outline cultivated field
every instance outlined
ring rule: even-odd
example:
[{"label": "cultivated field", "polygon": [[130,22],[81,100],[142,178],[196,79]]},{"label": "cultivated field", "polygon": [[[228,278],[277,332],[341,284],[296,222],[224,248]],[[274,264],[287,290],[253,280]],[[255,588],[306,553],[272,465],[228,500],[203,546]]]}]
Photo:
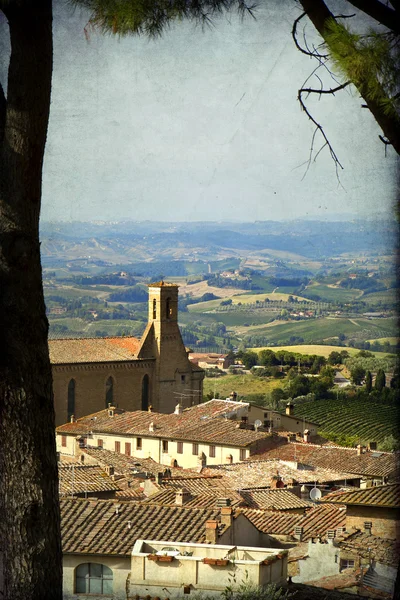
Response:
[{"label": "cultivated field", "polygon": [[[361,351],[355,348],[330,345],[294,345],[292,346],[279,346],[269,347],[249,348],[247,349],[258,353],[262,350],[267,349],[271,350],[275,352],[282,350],[302,354],[323,356],[327,359],[332,351],[347,351],[350,356],[355,356]],[[388,356],[388,353],[380,352],[371,352],[378,357],[383,357]]]},{"label": "cultivated field", "polygon": [[238,395],[238,399],[245,402],[254,399],[254,395],[261,396],[270,393],[274,388],[282,386],[282,379],[266,379],[254,376],[250,374],[242,374],[238,375],[228,375],[217,378],[204,378],[203,393],[204,398],[209,393],[218,393],[221,398],[229,397],[230,393],[234,390]]},{"label": "cultivated field", "polygon": [[323,400],[304,402],[295,405],[295,414],[309,419],[320,424],[319,432],[330,440],[333,435],[354,438],[354,442],[365,444],[370,441],[382,442],[388,435],[398,436],[398,430],[397,426],[400,416],[400,406],[386,405],[375,402],[350,398],[345,400]]}]

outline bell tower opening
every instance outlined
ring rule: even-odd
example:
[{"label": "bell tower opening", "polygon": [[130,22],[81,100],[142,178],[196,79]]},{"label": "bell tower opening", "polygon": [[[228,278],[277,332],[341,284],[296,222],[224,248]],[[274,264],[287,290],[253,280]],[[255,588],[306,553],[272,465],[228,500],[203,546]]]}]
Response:
[{"label": "bell tower opening", "polygon": [[149,407],[149,378],[147,374],[143,377],[142,384],[141,405],[141,410],[143,411],[147,411]]},{"label": "bell tower opening", "polygon": [[153,299],[152,306],[152,312],[153,314],[152,317],[154,321],[157,317],[157,303],[156,299]]}]

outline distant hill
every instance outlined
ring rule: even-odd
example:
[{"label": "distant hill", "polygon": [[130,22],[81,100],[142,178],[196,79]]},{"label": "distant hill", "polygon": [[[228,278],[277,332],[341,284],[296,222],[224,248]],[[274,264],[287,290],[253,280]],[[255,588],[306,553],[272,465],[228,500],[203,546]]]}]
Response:
[{"label": "distant hill", "polygon": [[124,256],[129,262],[167,259],[208,260],[267,250],[288,252],[310,259],[317,259],[340,256],[346,253],[364,253],[391,254],[396,243],[397,228],[394,222],[361,220],[345,221],[333,221],[298,220],[282,222],[269,221],[249,223],[195,222],[180,223],[142,222],[98,223],[41,223],[42,257],[45,263],[58,257],[75,259],[84,258],[97,259],[122,264]]}]

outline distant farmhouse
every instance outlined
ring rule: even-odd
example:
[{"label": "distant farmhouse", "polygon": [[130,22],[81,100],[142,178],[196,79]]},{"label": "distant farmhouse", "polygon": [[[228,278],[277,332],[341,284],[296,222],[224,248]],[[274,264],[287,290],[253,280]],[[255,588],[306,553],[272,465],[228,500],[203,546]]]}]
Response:
[{"label": "distant farmhouse", "polygon": [[178,325],[178,285],[162,282],[149,284],[149,313],[147,326],[141,340],[133,337],[70,339],[49,340],[50,359],[52,364],[54,397],[57,425],[69,421],[73,415],[79,417],[102,410],[110,404],[115,404],[126,410],[147,410],[151,405],[156,412],[171,413],[179,400],[184,408],[201,402],[204,371],[189,361],[187,351],[183,343]]}]

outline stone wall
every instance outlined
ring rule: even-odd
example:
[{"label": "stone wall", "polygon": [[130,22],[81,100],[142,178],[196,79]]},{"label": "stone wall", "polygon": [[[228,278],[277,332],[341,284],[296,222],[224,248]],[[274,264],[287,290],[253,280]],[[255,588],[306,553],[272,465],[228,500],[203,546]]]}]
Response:
[{"label": "stone wall", "polygon": [[151,404],[154,387],[154,360],[113,363],[97,363],[60,366],[53,365],[53,387],[56,417],[56,427],[68,421],[67,409],[68,405],[68,385],[71,379],[75,379],[75,406],[74,417],[78,418],[102,410],[106,407],[106,383],[109,377],[113,377],[113,402],[120,408],[131,411],[141,410],[141,398],[143,377],[147,374],[150,382],[149,399]]}]

